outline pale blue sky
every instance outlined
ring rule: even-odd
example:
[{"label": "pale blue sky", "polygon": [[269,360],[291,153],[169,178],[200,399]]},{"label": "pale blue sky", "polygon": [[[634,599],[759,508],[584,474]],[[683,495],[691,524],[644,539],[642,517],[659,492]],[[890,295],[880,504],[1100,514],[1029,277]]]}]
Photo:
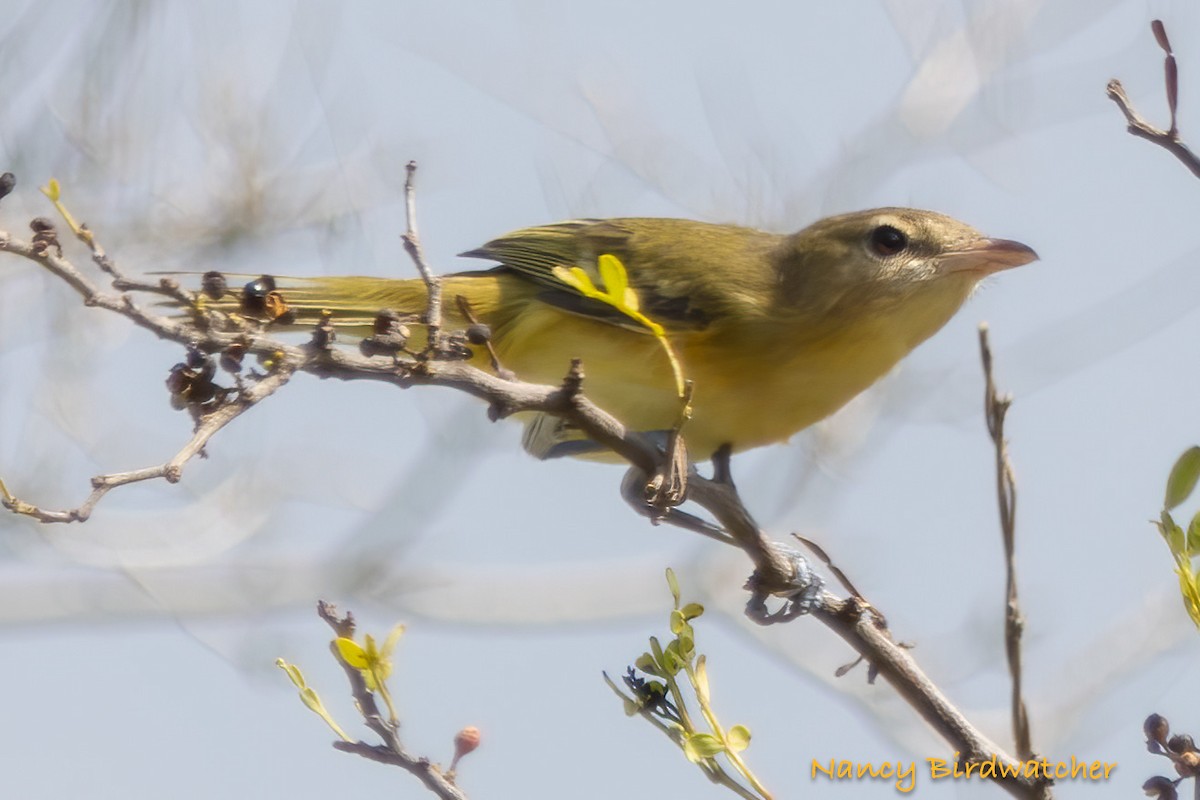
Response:
[{"label": "pale blue sky", "polygon": [[[1040,753],[1119,762],[1112,785],[1061,784],[1058,797],[1130,795],[1165,763],[1144,753],[1140,720],[1153,710],[1194,731],[1196,633],[1181,611],[1167,552],[1152,527],[1168,465],[1199,437],[1196,370],[1200,183],[1166,153],[1130,136],[1103,87],[1118,76],[1150,119],[1165,122],[1161,58],[1148,22],[1163,17],[1180,59],[1182,133],[1200,145],[1200,14],[1192,3],[1049,0],[807,3],[26,3],[10,0],[0,19],[0,168],[18,173],[19,193],[0,202],[0,228],[24,232],[27,218],[50,211],[33,189],[52,175],[126,270],[219,269],[242,272],[411,274],[400,243],[404,162],[419,160],[419,215],[432,263],[452,271],[457,253],[513,228],[575,216],[666,215],[795,230],[825,214],[888,204],[932,208],[1037,248],[1043,260],[993,280],[895,375],[815,433],[735,459],[735,475],[752,509],[779,538],[796,529],[819,541],[886,615],[935,681],[998,741],[1009,743],[1001,620],[1004,582],[974,327],[990,321],[1000,384],[1017,394],[1008,425],[1019,483],[1018,538],[1032,729]],[[179,483],[114,492],[86,526],[48,528],[0,517],[0,758],[6,795],[34,798],[426,796],[410,775],[338,753],[272,661],[281,655],[301,666],[345,727],[355,718],[311,607],[320,596],[354,609],[369,632],[408,622],[393,684],[411,749],[445,762],[462,724],[482,727],[485,744],[459,770],[470,797],[723,797],[646,724],[626,719],[599,674],[621,672],[667,624],[666,565],[710,611],[698,628],[721,718],[753,729],[749,760],[778,797],[893,797],[891,784],[813,785],[811,759],[916,760],[947,753],[888,687],[831,675],[853,653],[812,620],[761,630],[741,620],[746,559],[677,530],[651,527],[622,506],[615,467],[531,461],[518,450],[519,427],[487,423],[481,404],[450,394],[300,379],[220,437]],[[61,507],[81,501],[90,475],[160,462],[189,435],[187,416],[171,410],[161,383],[180,352],[76,302],[64,287],[21,260],[0,258],[0,476],[27,499]],[[992,787],[929,782],[918,787],[934,796],[999,796]]]}]

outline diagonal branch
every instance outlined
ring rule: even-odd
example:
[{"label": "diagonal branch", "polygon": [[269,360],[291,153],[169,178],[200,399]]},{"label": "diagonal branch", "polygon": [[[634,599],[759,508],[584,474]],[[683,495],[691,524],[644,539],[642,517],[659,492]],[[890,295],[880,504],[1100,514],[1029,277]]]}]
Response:
[{"label": "diagonal branch", "polygon": [[1011,713],[1016,752],[1021,760],[1028,760],[1033,757],[1029,718],[1023,696],[1022,679],[1022,638],[1025,621],[1019,607],[1015,555],[1016,484],[1004,432],[1005,417],[1012,402],[1011,395],[999,396],[994,383],[992,368],[993,362],[986,324],[981,324],[979,330],[982,363],[985,376],[985,414],[988,430],[994,446],[997,492],[1006,571],[1005,638],[1007,660],[1012,681]]},{"label": "diagonal branch", "polygon": [[424,355],[437,357],[442,354],[443,343],[441,334],[442,320],[442,290],[440,278],[434,275],[425,258],[417,224],[415,185],[416,161],[409,161],[406,166],[406,179],[404,187],[406,218],[406,231],[402,237],[403,244],[426,286],[427,292],[427,304],[424,321],[427,329],[427,338]]},{"label": "diagonal branch", "polygon": [[[341,655],[335,642],[330,642],[330,651],[343,669],[350,684],[352,694],[367,726],[383,740],[384,744],[373,745],[363,741],[334,741],[334,748],[344,752],[353,753],[378,762],[400,767],[417,777],[432,793],[443,800],[466,800],[466,794],[453,783],[452,776],[444,773],[427,758],[413,755],[407,751],[400,740],[398,726],[389,722],[380,711],[373,692],[367,686],[361,672],[350,665]],[[333,629],[335,636],[351,638],[355,622],[352,615],[339,616],[335,607],[321,600],[318,606],[318,615]]]},{"label": "diagonal branch", "polygon": [[1167,38],[1165,28],[1160,20],[1153,20],[1152,30],[1160,46],[1165,51],[1164,80],[1171,126],[1166,131],[1147,122],[1134,108],[1121,82],[1117,79],[1110,80],[1107,86],[1107,94],[1118,106],[1126,118],[1129,133],[1156,144],[1176,156],[1196,177],[1200,179],[1200,159],[1181,139],[1176,122],[1178,90],[1178,74],[1177,63]]},{"label": "diagonal branch", "polygon": [[19,515],[26,515],[45,523],[86,522],[99,501],[111,490],[128,484],[161,478],[170,483],[177,483],[181,478],[184,465],[194,457],[203,453],[204,447],[213,436],[235,419],[265,398],[273,394],[289,380],[295,368],[286,362],[269,375],[201,418],[190,440],[169,460],[162,464],[132,471],[99,475],[91,479],[93,490],[80,506],[66,510],[47,510],[26,502],[12,495],[0,480],[0,505]]}]

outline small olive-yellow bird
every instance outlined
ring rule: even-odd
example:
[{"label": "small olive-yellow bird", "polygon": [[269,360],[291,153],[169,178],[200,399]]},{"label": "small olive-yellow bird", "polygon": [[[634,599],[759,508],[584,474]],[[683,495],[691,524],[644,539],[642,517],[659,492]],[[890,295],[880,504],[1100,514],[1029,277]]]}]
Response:
[{"label": "small olive-yellow bird", "polygon": [[[499,363],[524,381],[557,384],[575,357],[583,359],[586,395],[629,427],[644,432],[669,431],[681,413],[676,380],[664,347],[645,326],[581,290],[565,271],[578,267],[603,289],[599,258],[611,254],[623,265],[640,312],[662,327],[686,378],[693,382],[692,417],[683,432],[691,453],[703,459],[723,445],[742,450],[781,441],[834,412],[893,368],[902,358],[943,326],[987,275],[1034,261],[1037,253],[1020,242],[986,237],[974,228],[940,213],[902,208],[884,208],[826,218],[792,235],[678,219],[628,218],[571,221],[517,230],[461,255],[498,262],[495,268],[445,275],[443,282],[446,330],[467,328],[455,298],[462,296],[477,319],[488,326]],[[416,314],[423,312],[427,296],[422,280],[343,276],[277,280],[278,291],[300,325],[329,309],[333,323],[363,330],[381,308]],[[539,457],[593,453],[599,448],[556,419],[539,416],[527,421],[525,448]],[[489,363],[481,351],[475,357],[482,367]]]}]

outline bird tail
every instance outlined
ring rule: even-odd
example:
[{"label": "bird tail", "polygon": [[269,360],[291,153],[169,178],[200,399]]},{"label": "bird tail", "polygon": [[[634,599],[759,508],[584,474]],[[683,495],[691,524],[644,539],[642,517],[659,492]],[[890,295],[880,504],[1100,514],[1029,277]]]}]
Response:
[{"label": "bird tail", "polygon": [[[203,275],[197,303],[202,308],[264,323],[275,329],[306,328],[327,317],[333,325],[353,335],[368,336],[380,311],[387,309],[414,319],[424,313],[428,295],[423,281],[416,279],[398,279],[352,276],[294,277],[265,275],[257,276],[210,273]],[[458,308],[445,309],[448,324],[459,322]]]},{"label": "bird tail", "polygon": [[[377,329],[376,322],[383,310],[392,311],[409,330],[405,332],[409,349],[418,349],[424,345],[425,333],[423,319],[429,297],[423,280],[349,276],[332,276],[301,278],[281,276],[256,276],[206,273],[197,296],[197,306],[266,324],[270,330],[310,330],[318,321],[327,320],[338,329],[339,336],[369,338]],[[502,294],[528,289],[524,283],[504,283],[504,277],[492,271],[453,274],[443,277],[443,326],[448,330],[465,329],[472,320],[464,319],[461,299],[475,319],[490,325],[504,324]],[[570,456],[613,461],[613,454],[589,439],[577,428],[552,415],[543,413],[519,414],[525,424],[523,449],[540,459]],[[482,352],[476,354],[480,367],[489,368]]]}]

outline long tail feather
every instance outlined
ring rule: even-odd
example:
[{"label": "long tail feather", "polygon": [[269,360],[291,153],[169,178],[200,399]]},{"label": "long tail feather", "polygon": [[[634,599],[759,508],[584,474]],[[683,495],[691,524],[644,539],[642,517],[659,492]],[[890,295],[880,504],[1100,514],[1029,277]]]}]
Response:
[{"label": "long tail feather", "polygon": [[[260,276],[207,273],[201,281],[200,294],[206,308],[270,323],[273,329],[308,328],[329,311],[332,324],[352,335],[368,335],[379,312],[385,308],[416,321],[426,310],[428,294],[423,280],[354,276],[293,277],[264,275]],[[464,297],[476,317],[490,324],[497,323],[492,317],[499,306],[503,277],[493,272],[471,272],[445,276],[443,280],[442,322],[445,328],[465,328],[468,323],[459,310],[458,296]]]}]

